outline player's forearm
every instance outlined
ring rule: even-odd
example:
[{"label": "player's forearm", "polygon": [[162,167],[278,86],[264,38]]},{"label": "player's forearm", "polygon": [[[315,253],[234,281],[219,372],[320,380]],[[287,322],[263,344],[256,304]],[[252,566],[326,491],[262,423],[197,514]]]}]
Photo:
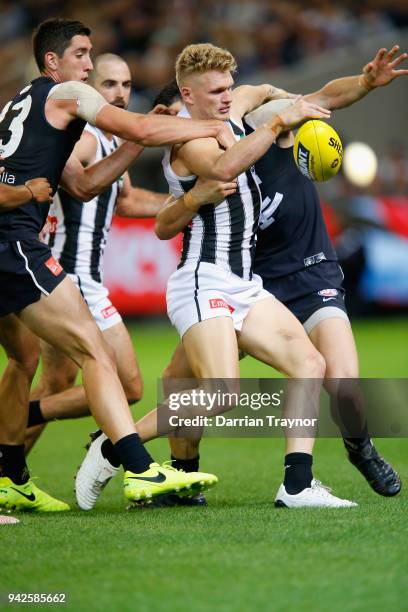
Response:
[{"label": "player's forearm", "polygon": [[271,98],[268,96],[272,95],[272,86],[265,84],[256,86],[244,85],[236,88],[233,93],[233,97],[234,103],[240,104],[242,113],[243,114],[250,112]]},{"label": "player's forearm", "polygon": [[148,218],[155,217],[161,209],[168,198],[168,194],[162,194],[139,188],[131,188],[129,194],[124,198],[120,198],[117,205],[115,213],[120,216],[125,217]]},{"label": "player's forearm", "polygon": [[127,171],[128,167],[137,159],[143,150],[143,146],[130,142],[125,142],[112,153],[108,156],[84,169],[84,173],[78,178],[78,188],[82,193],[82,200],[88,201],[97,196],[110,186]]},{"label": "player's forearm", "polygon": [[171,145],[199,138],[217,137],[223,123],[216,120],[203,120],[199,121],[163,115],[144,115],[132,113],[107,104],[98,113],[96,119],[96,126],[103,130],[110,132],[126,140],[136,142],[144,146],[158,146]]},{"label": "player's forearm", "polygon": [[187,207],[184,196],[175,200],[172,195],[166,204],[157,214],[155,226],[155,234],[162,240],[167,240],[172,238],[182,231],[188,225],[195,215],[199,208],[197,204],[197,211]]},{"label": "player's forearm", "polygon": [[234,90],[233,95],[234,103],[238,102],[242,115],[242,116],[256,109],[263,104],[269,101],[288,96],[287,92],[285,90],[277,88],[270,84],[263,84],[258,86],[244,85],[239,87]]},{"label": "player's forearm", "polygon": [[242,139],[229,149],[223,153],[208,171],[208,175],[203,177],[225,181],[230,181],[234,179],[241,173],[246,170],[265,154],[270,147],[276,140],[283,129],[278,118],[274,118],[267,124],[257,129],[250,135]]},{"label": "player's forearm", "polygon": [[367,85],[363,75],[357,75],[355,76],[345,77],[331,81],[325,85],[322,89],[317,92],[304,96],[309,101],[318,104],[330,110],[333,110],[347,107],[366,96],[369,92],[371,88]]},{"label": "player's forearm", "polygon": [[185,142],[199,138],[216,137],[221,127],[222,123],[216,120],[194,120],[177,117],[172,117],[164,115],[150,115],[144,118],[146,124],[145,129],[144,136],[141,142],[145,146],[157,146],[170,145]]},{"label": "player's forearm", "polygon": [[12,186],[0,184],[0,209],[4,211],[11,210],[20,206],[30,201],[33,199],[33,195],[27,186],[24,185],[20,186]]}]

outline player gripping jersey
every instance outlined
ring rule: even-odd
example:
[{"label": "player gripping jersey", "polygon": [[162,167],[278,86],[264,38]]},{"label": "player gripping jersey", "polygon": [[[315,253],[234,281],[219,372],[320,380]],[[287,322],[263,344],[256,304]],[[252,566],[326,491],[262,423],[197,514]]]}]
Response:
[{"label": "player gripping jersey", "polygon": [[[183,248],[177,271],[169,279],[167,291],[167,301],[169,317],[181,336],[195,323],[219,316],[227,316],[232,318],[235,329],[240,330],[244,319],[253,304],[270,296],[263,288],[261,279],[252,272],[252,263],[261,204],[261,198],[254,170],[252,166],[237,177],[238,187],[237,193],[230,196],[215,207],[211,204],[202,207],[184,233]],[[192,175],[185,177],[176,174],[170,163],[171,150],[167,149],[163,161],[163,167],[170,191],[177,198],[184,195],[194,184],[198,177]],[[230,119],[229,124],[237,142],[244,134],[242,129]],[[178,114],[183,117],[190,116],[185,106]]]}]

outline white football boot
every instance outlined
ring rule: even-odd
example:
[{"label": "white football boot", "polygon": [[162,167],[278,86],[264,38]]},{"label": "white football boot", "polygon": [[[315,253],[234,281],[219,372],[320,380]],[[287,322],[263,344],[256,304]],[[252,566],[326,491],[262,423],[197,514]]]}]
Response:
[{"label": "white football boot", "polygon": [[118,474],[120,468],[112,466],[108,460],[102,454],[101,445],[108,438],[102,431],[95,434],[91,434],[91,441],[87,447],[87,453],[76,475],[75,482],[75,489],[76,499],[79,507],[84,510],[91,510],[94,506],[101,493],[111,479]]},{"label": "white football boot", "polygon": [[357,507],[356,503],[348,500],[339,498],[331,494],[331,489],[323,485],[320,481],[313,479],[310,487],[306,488],[297,494],[292,495],[287,493],[283,483],[281,485],[275,499],[275,507],[298,508],[318,508],[322,507],[331,508],[344,508]]}]

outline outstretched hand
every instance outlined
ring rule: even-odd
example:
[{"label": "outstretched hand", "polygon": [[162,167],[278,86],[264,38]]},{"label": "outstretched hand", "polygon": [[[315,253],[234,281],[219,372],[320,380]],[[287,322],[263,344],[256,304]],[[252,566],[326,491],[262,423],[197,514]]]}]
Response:
[{"label": "outstretched hand", "polygon": [[364,84],[371,88],[379,87],[387,85],[396,78],[401,76],[408,75],[408,69],[402,69],[396,70],[396,67],[400,65],[408,56],[408,53],[403,53],[395,58],[395,56],[399,50],[399,46],[395,44],[389,52],[386,48],[380,49],[373,60],[366,64],[363,69]]},{"label": "outstretched hand", "polygon": [[298,97],[298,99],[289,107],[281,111],[277,117],[279,117],[281,125],[284,131],[298,126],[308,119],[329,119],[331,115],[330,110],[313,103],[307,102],[303,97]]}]

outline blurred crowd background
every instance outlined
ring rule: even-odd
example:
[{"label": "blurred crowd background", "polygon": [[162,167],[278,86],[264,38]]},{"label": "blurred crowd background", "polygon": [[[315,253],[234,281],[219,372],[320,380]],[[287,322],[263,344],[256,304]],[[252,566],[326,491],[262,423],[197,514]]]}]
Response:
[{"label": "blurred crowd background", "polygon": [[79,19],[91,27],[95,55],[107,51],[121,54],[129,62],[138,91],[150,93],[172,78],[175,56],[187,44],[204,40],[228,48],[236,56],[239,66],[239,75],[241,79],[256,71],[294,65],[308,57],[340,47],[350,46],[358,38],[393,32],[408,26],[408,3],[404,0],[311,0],[304,2],[288,0],[121,0],[26,0],[0,0],[0,59],[3,69],[0,79],[0,90],[3,98],[12,91],[18,81],[24,81],[30,66],[30,32],[43,19],[56,16],[66,16]]},{"label": "blurred crowd background", "polygon": [[[238,59],[237,82],[273,82],[292,91],[313,91],[335,76],[357,73],[378,47],[408,41],[408,0],[310,0],[306,3],[287,0],[90,0],[0,0],[0,107],[37,74],[31,54],[31,31],[43,19],[59,16],[79,19],[91,28],[94,56],[104,52],[118,53],[129,63],[134,85],[130,109],[145,112],[162,86],[172,79],[175,57],[186,44],[207,41],[228,48]],[[324,186],[319,186],[330,229],[347,272],[356,312],[365,312],[373,308],[408,309],[408,161],[407,144],[408,122],[408,77],[404,83],[395,83],[385,92],[372,94],[369,101],[336,115],[336,125],[345,143],[354,139],[366,141],[374,148],[379,158],[376,179],[365,188],[357,187],[346,180],[343,175]],[[129,225],[113,227],[107,272],[111,286],[127,293],[125,285],[131,282],[141,288],[145,298],[135,312],[164,310],[163,289],[169,270],[157,258],[174,263],[169,251],[162,251],[147,237],[152,228],[140,224],[131,243],[132,265],[122,283],[117,278],[118,261],[115,257],[115,231],[119,250]],[[164,190],[159,163],[160,154],[156,150],[147,152],[135,166],[133,176],[139,185],[159,190]],[[133,268],[141,272],[137,278],[132,277]],[[379,121],[385,111],[386,121]]]}]

